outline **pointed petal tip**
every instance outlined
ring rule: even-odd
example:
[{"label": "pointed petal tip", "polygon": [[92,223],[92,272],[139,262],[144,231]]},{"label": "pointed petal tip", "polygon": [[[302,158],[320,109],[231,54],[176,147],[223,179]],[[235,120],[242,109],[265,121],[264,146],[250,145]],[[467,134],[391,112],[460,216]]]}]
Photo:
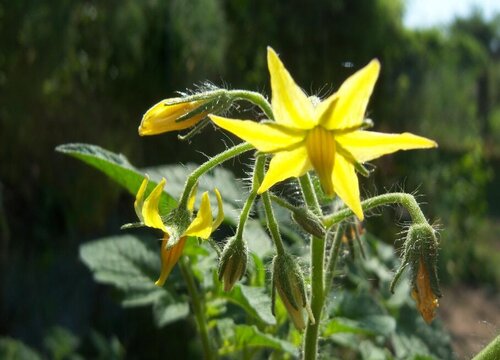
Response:
[{"label": "pointed petal tip", "polygon": [[375,58],[370,61],[369,65],[376,67],[379,69],[380,69],[381,65],[380,61],[377,59],[379,58]]},{"label": "pointed petal tip", "polygon": [[268,60],[270,55],[275,56],[277,57],[278,56],[276,52],[271,46],[267,46],[267,50]]},{"label": "pointed petal tip", "polygon": [[165,283],[166,279],[162,280],[164,279],[160,279],[158,280],[154,283],[155,285],[155,286],[159,287],[163,287],[164,283]]}]

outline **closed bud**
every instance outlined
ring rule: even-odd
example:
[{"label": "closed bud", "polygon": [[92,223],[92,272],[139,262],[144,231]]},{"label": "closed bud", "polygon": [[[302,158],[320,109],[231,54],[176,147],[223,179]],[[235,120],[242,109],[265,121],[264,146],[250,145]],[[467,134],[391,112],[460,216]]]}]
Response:
[{"label": "closed bud", "polygon": [[306,326],[304,318],[304,310],[308,313],[310,322],[314,324],[314,318],[307,300],[302,272],[293,257],[287,254],[279,254],[274,257],[273,262],[272,278],[273,288],[273,312],[274,314],[275,291],[277,290],[278,294],[282,301],[294,325],[299,331],[303,331]]},{"label": "closed bud", "polygon": [[437,273],[437,261],[438,243],[435,231],[429,224],[414,224],[409,228],[404,246],[403,261],[401,267],[398,271],[391,287],[393,288],[401,273],[407,267],[409,267],[412,290],[412,296],[423,319],[430,325],[435,316],[435,311],[439,304],[438,299],[441,295]]},{"label": "closed bud", "polygon": [[241,238],[233,237],[228,240],[221,255],[219,266],[219,280],[223,280],[224,286],[224,291],[228,292],[232,289],[235,283],[242,278],[245,273],[247,264],[248,254],[248,250],[244,241]]},{"label": "closed bud", "polygon": [[325,233],[325,228],[320,219],[314,214],[307,210],[302,209],[298,209],[292,213],[292,218],[303,230],[312,235],[320,238],[324,237]]},{"label": "closed bud", "polygon": [[154,135],[166,132],[182,130],[195,126],[201,121],[206,118],[208,114],[216,114],[221,113],[229,108],[232,100],[227,95],[227,91],[223,89],[218,89],[210,85],[208,88],[201,88],[200,91],[192,95],[186,95],[179,97],[166,99],[159,102],[150,108],[143,116],[139,129],[140,136],[149,135]]}]

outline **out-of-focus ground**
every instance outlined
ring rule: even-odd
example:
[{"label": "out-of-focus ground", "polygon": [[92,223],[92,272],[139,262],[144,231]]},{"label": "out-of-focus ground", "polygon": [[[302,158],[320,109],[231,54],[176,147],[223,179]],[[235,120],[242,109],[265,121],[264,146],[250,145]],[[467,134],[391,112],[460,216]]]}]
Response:
[{"label": "out-of-focus ground", "polygon": [[452,343],[457,359],[470,359],[483,348],[500,333],[500,294],[484,288],[475,288],[460,285],[443,289],[443,297],[440,301],[439,315],[445,324],[446,328],[450,331],[452,338]]}]

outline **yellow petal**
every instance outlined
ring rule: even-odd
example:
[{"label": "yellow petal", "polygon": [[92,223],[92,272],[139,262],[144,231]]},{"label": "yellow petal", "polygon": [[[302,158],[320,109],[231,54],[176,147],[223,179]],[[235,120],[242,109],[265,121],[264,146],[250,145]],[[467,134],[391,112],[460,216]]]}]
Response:
[{"label": "yellow petal", "polygon": [[151,107],[144,115],[138,130],[141,136],[148,135],[154,135],[166,132],[186,129],[193,126],[202,119],[207,116],[207,112],[203,112],[183,121],[176,122],[176,120],[203,105],[205,101],[194,101],[168,105],[168,101],[177,100],[177,98],[163,100]]},{"label": "yellow petal", "polygon": [[288,178],[293,177],[298,177],[304,174],[313,167],[312,166],[307,155],[307,150],[305,146],[301,146],[296,149],[289,151],[283,151],[276,154],[271,160],[266,174],[258,190],[259,195],[275,184]]},{"label": "yellow petal", "polygon": [[158,209],[159,202],[165,185],[167,181],[163,178],[159,184],[157,185],[144,202],[142,209],[143,220],[146,226],[156,228],[161,230],[167,232],[160,215]]},{"label": "yellow petal", "polygon": [[379,74],[380,68],[379,60],[375,59],[362,69],[358,71],[350,77],[342,84],[337,93],[338,99],[333,115],[323,125],[330,130],[354,127],[360,125],[363,121],[368,102]]},{"label": "yellow petal", "polygon": [[219,189],[215,189],[215,191],[217,199],[218,209],[218,213],[213,225],[212,231],[213,231],[218,228],[223,221],[224,219],[224,215],[222,199],[219,191],[217,190]]},{"label": "yellow petal", "polygon": [[326,128],[331,120],[339,98],[338,93],[334,93],[326,99],[322,101],[316,106],[315,111],[315,115],[317,118],[318,124]]},{"label": "yellow petal", "polygon": [[388,154],[401,150],[405,150],[438,147],[435,141],[409,133],[395,134],[388,134],[361,130],[342,135],[337,136],[336,140],[351,153],[358,162],[362,163],[379,157]]},{"label": "yellow petal", "polygon": [[144,195],[149,181],[149,177],[147,174],[146,176],[142,182],[138,191],[136,197],[134,204],[134,208],[137,215],[140,221],[144,221],[142,214],[142,209],[144,202]]},{"label": "yellow petal", "polygon": [[324,191],[329,196],[333,196],[334,192],[332,180],[332,173],[334,166],[334,157],[336,149],[336,145],[334,137],[331,131],[328,131],[321,126],[317,126],[309,131],[306,142],[307,152],[312,165],[319,178]]},{"label": "yellow petal", "polygon": [[358,180],[353,164],[347,161],[343,156],[336,153],[335,158],[335,163],[332,176],[334,190],[343,201],[355,214],[359,220],[363,220],[364,216],[360,200],[360,194]]},{"label": "yellow petal", "polygon": [[293,79],[273,49],[268,46],[267,59],[271,79],[272,97],[272,107],[276,122],[286,126],[301,129],[310,129],[316,125],[313,105],[301,88],[297,86]]},{"label": "yellow petal", "polygon": [[161,271],[159,279],[154,284],[158,286],[163,286],[168,277],[175,265],[178,261],[181,255],[185,245],[186,240],[185,236],[179,239],[179,240],[175,245],[170,248],[167,248],[168,238],[169,240],[169,235],[165,233],[161,246],[160,255],[161,253]]},{"label": "yellow petal", "polygon": [[195,205],[196,197],[198,186],[198,181],[193,188],[192,188],[190,196],[188,201],[187,208],[190,212],[193,212],[194,206]]},{"label": "yellow petal", "polygon": [[208,239],[212,231],[212,226],[213,222],[211,209],[209,197],[208,192],[204,192],[202,196],[200,207],[196,217],[189,226],[187,230],[185,231],[185,235],[192,236],[196,236],[204,239]]},{"label": "yellow petal", "polygon": [[291,129],[272,123],[261,124],[250,120],[238,120],[225,118],[214,115],[209,115],[211,120],[220,127],[232,133],[251,144],[257,149],[264,152],[272,152],[288,148],[302,141],[306,132]]}]

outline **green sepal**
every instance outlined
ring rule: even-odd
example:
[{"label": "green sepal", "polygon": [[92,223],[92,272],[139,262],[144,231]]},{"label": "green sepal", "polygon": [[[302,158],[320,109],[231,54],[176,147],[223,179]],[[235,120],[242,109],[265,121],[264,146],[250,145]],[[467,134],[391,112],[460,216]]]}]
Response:
[{"label": "green sepal", "polygon": [[231,290],[235,283],[242,278],[246,270],[248,258],[248,249],[243,239],[237,237],[233,237],[229,239],[224,248],[220,258],[218,276],[219,281],[224,280],[224,290],[227,291]]},{"label": "green sepal", "polygon": [[314,214],[310,211],[300,208],[296,208],[292,213],[292,218],[303,230],[312,235],[321,238],[325,236],[326,230],[322,222],[319,217]]}]

